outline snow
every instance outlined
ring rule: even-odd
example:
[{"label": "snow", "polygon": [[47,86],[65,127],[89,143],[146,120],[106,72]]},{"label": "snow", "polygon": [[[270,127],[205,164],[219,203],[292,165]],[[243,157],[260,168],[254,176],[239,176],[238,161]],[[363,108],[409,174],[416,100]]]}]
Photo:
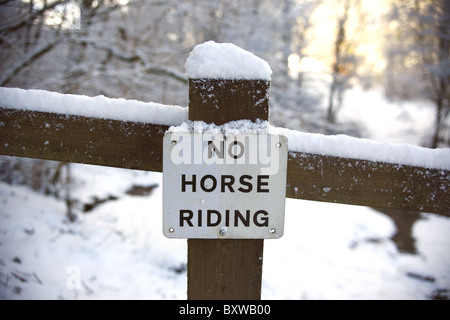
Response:
[{"label": "snow", "polygon": [[171,126],[166,132],[179,133],[187,133],[191,132],[200,133],[219,134],[221,133],[226,135],[229,134],[267,134],[269,130],[270,126],[269,122],[257,120],[255,123],[249,120],[239,120],[226,123],[222,125],[217,125],[213,123],[206,123],[202,121],[190,121],[184,122],[178,126]]},{"label": "snow", "polygon": [[[156,173],[74,164],[71,169],[75,179],[73,195],[82,202],[91,201],[94,195],[101,199],[114,194],[118,199],[103,203],[88,213],[79,213],[77,223],[66,222],[64,201],[34,192],[25,187],[0,183],[0,298],[7,299],[186,299],[187,281],[186,269],[187,253],[186,240],[164,238],[162,231],[162,174]],[[450,289],[450,256],[448,252],[450,219],[429,214],[415,224],[414,231],[419,255],[401,254],[390,239],[396,228],[388,217],[369,208],[298,200],[286,199],[285,233],[282,239],[265,241],[264,248],[262,299],[428,299],[436,290]],[[159,185],[149,196],[129,196],[125,191],[133,184],[149,185],[155,183]]]},{"label": "snow", "polygon": [[[301,152],[355,159],[424,167],[426,168],[450,170],[450,148],[440,149],[429,149],[413,145],[375,141],[367,139],[360,139],[344,135],[327,136],[320,134],[305,133],[272,126],[266,122],[261,121],[254,124],[249,121],[243,120],[217,127],[212,124],[196,124],[203,130],[218,132],[226,131],[235,133],[240,132],[252,132],[278,134],[286,136],[289,142],[289,151]],[[58,113],[118,120],[142,122],[174,126],[179,126],[179,129],[172,127],[171,130],[187,130],[193,124],[186,124],[188,116],[188,109],[177,106],[171,106],[154,103],[147,103],[134,100],[116,99],[107,98],[103,96],[91,97],[77,95],[63,94],[41,90],[26,90],[15,88],[6,88],[0,87],[0,102],[1,106],[15,109]],[[240,72],[244,72],[249,76],[253,74],[251,70],[261,70],[263,64],[258,57],[246,57],[250,54],[233,45],[208,42],[194,48],[192,56],[188,59],[186,69],[201,70],[201,63],[208,64],[204,59],[212,59],[213,53],[217,52],[219,62],[223,53],[223,60],[234,58],[250,66],[247,68],[235,68]],[[216,70],[225,76],[227,70],[233,72],[226,64],[211,65],[209,71]]]},{"label": "snow", "polygon": [[[167,241],[161,230],[162,221],[161,216],[162,204],[161,187],[156,188],[151,197],[142,197],[126,195],[124,190],[132,184],[123,184],[127,180],[136,183],[157,183],[161,186],[160,174],[93,166],[73,165],[73,172],[75,177],[85,176],[74,189],[74,196],[83,201],[89,201],[93,195],[100,197],[111,195],[121,196],[118,200],[104,203],[88,213],[80,214],[77,223],[67,223],[64,218],[65,206],[63,201],[41,195],[21,186],[11,186],[1,183],[0,188],[1,207],[0,215],[0,299],[185,299],[186,283],[183,268],[186,257],[186,241]],[[103,191],[97,194],[92,188],[98,188]]]},{"label": "snow", "polygon": [[289,152],[303,152],[330,156],[389,163],[416,166],[428,168],[450,170],[450,149],[430,149],[408,144],[382,142],[366,139],[355,138],[345,135],[329,135],[306,133],[272,126],[266,121],[262,121],[252,122],[248,120],[239,120],[222,125],[208,124],[201,121],[189,122],[185,122],[178,126],[169,127],[169,132],[199,132],[217,134],[217,133],[230,134],[244,133],[255,134],[276,134],[288,137]]},{"label": "snow", "polygon": [[79,95],[63,94],[41,90],[25,90],[17,88],[10,88],[0,87],[0,103],[1,107],[42,112],[50,112],[60,114],[67,114],[116,120],[140,122],[167,125],[178,125],[187,120],[188,116],[188,109],[179,106],[165,105],[150,102],[148,103],[134,100],[114,99],[103,96],[90,97]]},{"label": "snow", "polygon": [[305,133],[282,128],[271,128],[270,133],[285,135],[288,139],[289,143],[289,151],[301,152],[355,159],[406,165],[417,166],[427,168],[450,170],[450,148],[434,149],[424,148],[419,146],[397,143],[390,143],[352,137],[345,135],[329,135]]},{"label": "snow", "polygon": [[339,114],[340,119],[346,121],[352,121],[356,123],[364,123],[364,128],[369,136],[374,140],[395,143],[406,143],[417,145],[427,144],[431,139],[435,122],[435,106],[429,101],[384,101],[380,103],[385,95],[382,89],[376,87],[369,90],[365,90],[357,86],[346,93],[345,98],[346,104]]},{"label": "snow", "polygon": [[224,79],[235,80],[239,79],[252,80],[262,80],[271,81],[272,70],[267,62],[250,52],[246,51],[231,43],[217,43],[213,41],[209,41],[202,44],[195,46],[188,58],[185,65],[188,78],[195,79]]},{"label": "snow", "polygon": [[[72,164],[72,197],[77,200],[77,222],[67,222],[65,202],[33,191],[26,187],[0,183],[0,299],[186,299],[187,282],[186,275],[187,249],[186,240],[164,238],[162,231],[162,174],[155,173],[76,164]],[[290,199],[286,199],[285,233],[281,239],[264,241],[262,299],[428,299],[437,293],[448,298],[450,294],[450,218],[425,213],[414,225],[413,230],[418,254],[400,253],[391,238],[395,231],[395,225],[389,217],[370,208]],[[179,117],[170,130],[217,130],[221,132],[281,132],[289,138],[291,151],[314,152],[359,156],[361,149],[370,150],[364,153],[379,159],[390,160],[392,156],[403,161],[419,161],[406,156],[410,152],[433,166],[448,167],[447,150],[436,151],[400,144],[391,144],[348,137],[298,133],[270,126],[266,121],[254,124],[244,121],[234,122],[221,127],[199,122],[189,123]],[[149,185],[158,184],[151,194],[143,196],[130,195],[126,192],[132,185]],[[105,202],[84,214],[80,208],[95,197],[105,199],[112,195],[118,199]],[[2,101],[5,91],[20,93],[18,89],[0,90]],[[397,155],[383,155],[395,147]]]}]

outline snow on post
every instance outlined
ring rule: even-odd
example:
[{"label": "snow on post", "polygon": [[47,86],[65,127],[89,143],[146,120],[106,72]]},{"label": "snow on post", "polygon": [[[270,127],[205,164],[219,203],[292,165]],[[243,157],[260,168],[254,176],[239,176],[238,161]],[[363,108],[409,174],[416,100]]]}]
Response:
[{"label": "snow on post", "polygon": [[[222,125],[234,121],[247,120],[256,124],[258,120],[267,121],[269,112],[268,97],[271,70],[267,63],[254,55],[231,44],[218,44],[210,41],[195,47],[186,62],[186,69],[189,80],[189,121],[202,121],[208,124]],[[188,299],[218,299],[259,300],[261,295],[263,244],[263,239],[250,239],[229,241],[225,240],[216,240],[210,241],[199,239],[188,239]],[[236,266],[241,266],[245,272],[236,272]],[[227,259],[223,259],[224,251],[227,255]]]},{"label": "snow on post", "polygon": [[190,54],[185,65],[188,78],[193,79],[218,79],[241,80],[262,80],[271,81],[272,70],[267,62],[251,53],[242,49],[231,43],[217,43],[213,41],[208,41],[195,47]]},{"label": "snow on post", "polygon": [[221,125],[233,121],[246,119],[255,122],[268,119],[269,109],[269,94],[270,78],[272,71],[266,61],[230,43],[223,43],[219,44],[212,41],[208,41],[195,47],[190,54],[186,62],[186,70],[189,81],[189,121],[200,121]]}]

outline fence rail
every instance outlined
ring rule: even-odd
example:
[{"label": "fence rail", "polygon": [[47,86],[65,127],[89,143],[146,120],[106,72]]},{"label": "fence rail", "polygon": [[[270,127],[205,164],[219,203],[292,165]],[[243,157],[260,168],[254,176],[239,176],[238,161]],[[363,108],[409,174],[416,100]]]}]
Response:
[{"label": "fence rail", "polygon": [[162,172],[162,138],[168,126],[137,122],[112,120],[71,115],[0,108],[0,154],[12,156],[26,157],[69,162],[89,164],[141,170]]},{"label": "fence rail", "polygon": [[[20,110],[0,107],[0,154],[5,155],[99,165],[141,170],[162,172],[162,138],[169,126],[129,121],[122,121],[52,113]],[[427,212],[450,216],[450,170],[430,169],[412,166],[312,154],[289,151],[286,196],[292,198],[369,206],[375,207]]]},{"label": "fence rail", "polygon": [[[253,121],[257,119],[268,120],[269,104],[270,68],[266,62],[230,44],[219,45],[209,42],[194,48],[186,63],[189,80],[189,109],[145,106],[137,107],[130,121],[120,121],[131,108],[132,102],[110,102],[122,113],[118,120],[98,119],[96,114],[59,114],[61,110],[85,109],[86,104],[97,111],[99,102],[103,104],[102,111],[111,114],[111,105],[104,99],[74,96],[67,98],[57,94],[51,94],[54,100],[43,97],[42,92],[19,102],[22,92],[9,100],[0,101],[0,154],[12,156],[27,157],[162,172],[163,153],[162,141],[169,124],[166,116],[174,116],[179,124],[187,119],[220,125],[230,121],[246,119]],[[398,163],[391,163],[352,159],[353,154],[315,152],[298,146],[292,139],[288,159],[286,197],[386,208],[429,212],[450,216],[450,170],[445,158],[443,170],[422,168],[430,159],[428,151],[425,162]],[[188,239],[188,299],[260,299],[262,278],[263,239]],[[231,51],[235,67],[230,69],[230,63],[218,63],[217,56],[229,58]],[[325,148],[341,151],[341,145],[332,140]],[[152,111],[146,120],[157,124],[139,122],[146,111]],[[54,108],[33,109],[35,99],[40,107],[45,103]],[[25,104],[30,111],[14,109]],[[360,154],[366,156],[369,150],[363,146]],[[213,65],[204,65],[205,61],[214,61]],[[402,150],[389,149],[388,153]],[[214,79],[219,73],[221,79]],[[162,121],[156,120],[162,114]]]}]

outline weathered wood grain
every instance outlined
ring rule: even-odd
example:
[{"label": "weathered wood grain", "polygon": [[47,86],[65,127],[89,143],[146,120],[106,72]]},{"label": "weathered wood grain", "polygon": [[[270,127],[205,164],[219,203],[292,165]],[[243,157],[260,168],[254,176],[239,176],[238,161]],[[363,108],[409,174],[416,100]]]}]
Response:
[{"label": "weathered wood grain", "polygon": [[153,171],[162,171],[162,138],[168,126],[136,122],[125,122],[114,120],[103,119],[78,116],[0,108],[0,154],[12,156],[26,157],[115,167]]},{"label": "weathered wood grain", "polygon": [[[212,299],[219,300],[259,300],[261,296],[262,268],[263,256],[263,239],[220,240],[188,239],[188,300],[198,300]],[[270,83],[266,81],[244,80],[189,79],[189,119],[195,121],[203,121],[220,125],[232,121],[246,119],[253,121],[259,120],[267,120],[269,112],[268,101],[268,92]]]},{"label": "weathered wood grain", "polygon": [[[5,155],[90,164],[142,170],[162,172],[162,138],[168,126],[147,123],[131,122],[49,113],[25,111],[4,108],[0,108],[0,154]],[[396,164],[350,159],[296,152],[290,152],[288,159],[287,185],[286,196],[292,198],[350,204],[384,208],[427,212],[450,216],[450,174],[449,170],[432,169]]]}]

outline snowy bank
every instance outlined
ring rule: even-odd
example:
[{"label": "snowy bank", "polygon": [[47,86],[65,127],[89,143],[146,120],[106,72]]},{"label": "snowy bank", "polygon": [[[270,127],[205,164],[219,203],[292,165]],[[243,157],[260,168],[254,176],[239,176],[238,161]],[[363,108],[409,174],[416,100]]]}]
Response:
[{"label": "snowy bank", "polygon": [[41,90],[27,90],[16,88],[8,88],[0,87],[0,107],[31,111],[57,113],[116,120],[150,123],[164,125],[178,125],[187,120],[188,116],[188,109],[178,106],[166,105],[149,102],[148,103],[134,100],[117,99],[109,98],[102,96],[90,97],[81,95],[63,94]]},{"label": "snowy bank", "polygon": [[[87,214],[80,214],[76,223],[65,222],[65,202],[33,191],[23,186],[11,186],[0,182],[0,299],[186,299],[187,282],[186,263],[187,242],[183,239],[167,239],[162,233],[162,188],[158,187],[148,196],[135,196],[124,193],[133,185],[162,185],[162,175],[158,173],[73,164],[73,197],[84,203],[96,197],[101,199],[113,194],[118,199],[101,204]],[[291,199],[287,199],[285,231],[283,238],[264,242],[262,299],[429,299],[439,293],[450,298],[450,256],[448,248],[450,244],[450,218],[427,214],[413,228],[419,255],[400,253],[390,239],[396,228],[389,218],[369,208]]]},{"label": "snowy bank", "polygon": [[251,53],[242,49],[231,43],[217,43],[213,41],[208,41],[195,47],[190,54],[185,65],[188,78],[195,79],[226,79],[235,80],[239,79],[252,80],[265,80],[270,81],[272,72],[271,68],[267,62]]}]

